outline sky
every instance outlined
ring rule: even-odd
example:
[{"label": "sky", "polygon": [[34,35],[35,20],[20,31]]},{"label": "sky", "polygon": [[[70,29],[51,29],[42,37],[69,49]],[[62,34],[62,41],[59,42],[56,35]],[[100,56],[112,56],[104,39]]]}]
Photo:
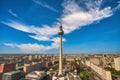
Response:
[{"label": "sky", "polygon": [[64,32],[63,39],[63,52],[66,53],[120,53],[120,0],[0,0],[0,53],[59,53],[59,37],[58,33],[60,22],[60,18],[62,19],[61,20]]}]

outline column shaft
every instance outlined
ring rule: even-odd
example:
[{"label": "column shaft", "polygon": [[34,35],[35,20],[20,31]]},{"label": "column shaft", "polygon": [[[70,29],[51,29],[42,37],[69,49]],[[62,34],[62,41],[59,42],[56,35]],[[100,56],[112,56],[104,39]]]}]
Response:
[{"label": "column shaft", "polygon": [[63,71],[62,60],[63,59],[62,56],[62,51],[63,53],[62,48],[62,35],[60,35],[60,47],[59,60],[59,71],[58,75],[63,75]]}]

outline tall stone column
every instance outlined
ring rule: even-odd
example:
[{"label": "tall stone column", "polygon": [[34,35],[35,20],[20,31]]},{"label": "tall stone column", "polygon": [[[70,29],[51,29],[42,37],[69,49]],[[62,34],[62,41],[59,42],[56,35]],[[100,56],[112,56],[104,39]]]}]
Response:
[{"label": "tall stone column", "polygon": [[60,36],[60,47],[59,60],[59,71],[58,75],[61,76],[59,75],[63,75],[63,64],[62,63],[63,57],[62,44],[62,36],[64,33],[63,29],[62,28],[62,24],[60,24],[59,32],[58,33]]}]

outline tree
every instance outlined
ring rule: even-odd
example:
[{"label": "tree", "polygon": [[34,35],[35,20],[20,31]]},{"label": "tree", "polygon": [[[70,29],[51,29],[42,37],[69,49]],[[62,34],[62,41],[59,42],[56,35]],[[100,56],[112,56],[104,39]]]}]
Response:
[{"label": "tree", "polygon": [[53,70],[58,70],[59,66],[57,63],[53,68]]},{"label": "tree", "polygon": [[120,71],[116,71],[115,69],[110,67],[106,67],[105,69],[111,71],[111,73],[116,75],[120,75]]},{"label": "tree", "polygon": [[87,80],[87,77],[85,72],[83,70],[80,74],[80,75],[82,79],[83,80]]}]

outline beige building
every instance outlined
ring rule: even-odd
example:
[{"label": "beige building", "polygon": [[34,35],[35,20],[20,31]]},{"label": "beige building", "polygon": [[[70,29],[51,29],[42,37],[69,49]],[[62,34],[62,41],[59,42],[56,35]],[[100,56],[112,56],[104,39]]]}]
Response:
[{"label": "beige building", "polygon": [[90,67],[90,63],[91,65],[90,61],[85,61],[85,65],[89,67]]},{"label": "beige building", "polygon": [[44,68],[45,64],[44,62],[32,62],[32,64],[24,64],[24,68],[23,69],[25,73],[27,73],[31,72],[35,70],[42,70],[40,69]]},{"label": "beige building", "polygon": [[100,59],[98,58],[90,58],[90,62],[96,65],[99,65],[100,63]]},{"label": "beige building", "polygon": [[112,80],[111,73],[110,71],[107,71],[91,63],[90,67],[101,76],[101,78],[105,79],[106,80]]},{"label": "beige building", "polygon": [[114,58],[115,68],[116,70],[120,70],[120,57],[116,58]]},{"label": "beige building", "polygon": [[67,61],[71,62],[75,60],[74,57],[67,57],[66,60]]},{"label": "beige building", "polygon": [[46,72],[42,71],[34,71],[30,73],[25,76],[25,79],[30,80],[44,80],[42,79],[46,76]]},{"label": "beige building", "polygon": [[29,61],[32,61],[32,55],[29,55],[28,58]]},{"label": "beige building", "polygon": [[34,71],[34,65],[30,64],[24,64],[24,66],[23,71],[26,73],[30,73],[28,72]]}]

